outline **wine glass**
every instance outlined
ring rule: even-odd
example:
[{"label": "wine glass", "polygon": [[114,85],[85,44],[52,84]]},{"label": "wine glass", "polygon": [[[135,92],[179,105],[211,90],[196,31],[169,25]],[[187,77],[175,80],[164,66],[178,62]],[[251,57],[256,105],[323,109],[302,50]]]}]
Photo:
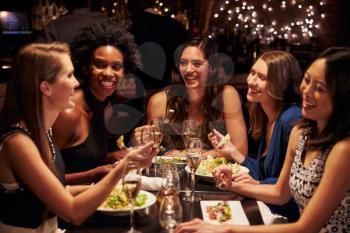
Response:
[{"label": "wine glass", "polygon": [[162,120],[158,119],[153,119],[150,124],[150,131],[151,137],[150,137],[158,147],[161,143],[163,138],[163,124]]},{"label": "wine glass", "polygon": [[160,169],[162,173],[162,189],[175,189],[178,194],[180,190],[180,179],[178,171],[175,163],[163,163]]},{"label": "wine glass", "polygon": [[[154,147],[160,147],[163,137],[163,125],[161,120],[159,119],[156,119],[152,120],[149,127],[146,127],[142,129],[141,134],[141,143],[144,144],[149,143],[147,142],[153,141],[154,143]],[[154,164],[156,158],[154,156],[153,161],[155,173],[157,168],[156,169],[155,162]],[[146,174],[149,175],[149,168],[146,168]]]},{"label": "wine glass", "polygon": [[184,145],[187,145],[187,142],[189,138],[197,138],[199,137],[198,133],[199,123],[194,120],[186,120],[183,122],[182,129],[182,135],[184,143]]},{"label": "wine glass", "polygon": [[153,141],[157,147],[160,146],[161,143],[163,138],[163,130],[162,121],[158,119],[153,119],[155,120],[152,120],[149,126],[150,127],[146,127],[142,128],[141,133],[141,144],[145,144],[151,141]]},{"label": "wine glass", "polygon": [[194,195],[195,181],[195,173],[201,161],[202,144],[200,139],[198,138],[190,138],[187,140],[186,149],[187,165],[190,169],[191,173],[191,195],[184,198],[185,201],[193,202],[201,200],[200,199],[200,197],[195,197]]},{"label": "wine glass", "polygon": [[159,212],[159,221],[161,226],[166,229],[169,233],[173,232],[176,227],[182,220],[183,219],[182,208],[178,195],[171,195],[163,197],[163,198],[160,205]]},{"label": "wine glass", "polygon": [[128,161],[124,168],[123,175],[122,184],[123,182],[123,189],[127,197],[129,202],[130,212],[130,229],[127,233],[140,233],[134,229],[134,207],[135,199],[139,192],[141,184],[141,174],[140,165],[138,162],[132,161]]}]

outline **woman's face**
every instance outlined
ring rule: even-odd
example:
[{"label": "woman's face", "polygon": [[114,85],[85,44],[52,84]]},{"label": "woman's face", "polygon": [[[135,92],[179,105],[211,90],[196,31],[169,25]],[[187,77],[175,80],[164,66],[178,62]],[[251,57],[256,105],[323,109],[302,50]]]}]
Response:
[{"label": "woman's face", "polygon": [[247,100],[250,102],[271,103],[272,99],[268,94],[267,92],[267,88],[268,80],[267,82],[268,67],[265,61],[261,59],[258,59],[254,65],[253,65],[247,78],[248,91],[247,92]]},{"label": "woman's face", "polygon": [[54,105],[58,107],[60,111],[64,110],[68,108],[72,108],[74,106],[73,97],[74,93],[74,89],[79,86],[79,82],[77,80],[74,75],[74,70],[73,65],[69,56],[64,54],[61,58],[62,66],[63,68],[61,72],[57,75],[56,79],[52,84],[52,99],[55,100]]},{"label": "woman's face", "polygon": [[123,55],[120,50],[112,46],[108,45],[99,47],[94,51],[90,67],[90,76],[89,85],[91,90],[95,97],[101,101],[105,100],[106,98],[114,93],[116,89],[118,84],[124,77]]},{"label": "woman's face", "polygon": [[325,59],[318,59],[313,63],[305,73],[302,81],[300,87],[301,92],[302,96],[302,114],[305,118],[317,121],[319,126],[325,126],[333,110],[333,106],[331,97],[326,84],[325,75],[326,63]]},{"label": "woman's face", "polygon": [[181,76],[184,81],[187,88],[195,89],[198,88],[203,88],[206,86],[208,77],[208,61],[205,57],[201,49],[197,47],[193,46],[188,46],[190,47],[185,48],[180,58],[179,69]]}]

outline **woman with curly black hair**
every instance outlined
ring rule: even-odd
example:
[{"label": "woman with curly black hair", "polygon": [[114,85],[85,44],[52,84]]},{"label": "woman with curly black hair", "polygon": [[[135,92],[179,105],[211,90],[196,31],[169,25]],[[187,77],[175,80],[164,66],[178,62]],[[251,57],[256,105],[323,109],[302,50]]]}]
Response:
[{"label": "woman with curly black hair", "polygon": [[74,106],[73,108],[60,113],[53,127],[53,133],[55,142],[61,150],[66,167],[66,180],[68,184],[88,183],[96,181],[109,172],[112,166],[108,165],[121,158],[125,155],[126,150],[122,150],[113,152],[108,152],[108,132],[104,123],[104,115],[106,107],[110,102],[109,97],[115,93],[118,84],[124,78],[125,74],[141,66],[140,57],[132,36],[125,27],[112,20],[106,20],[106,21],[81,30],[75,39],[72,45],[72,53],[76,76],[82,84],[80,89],[75,92],[74,97]]}]

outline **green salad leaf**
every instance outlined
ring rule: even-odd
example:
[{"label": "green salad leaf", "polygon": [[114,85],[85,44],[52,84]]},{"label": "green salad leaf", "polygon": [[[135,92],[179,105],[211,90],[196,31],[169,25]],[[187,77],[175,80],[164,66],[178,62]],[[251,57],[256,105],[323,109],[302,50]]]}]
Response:
[{"label": "green salad leaf", "polygon": [[140,194],[136,197],[135,201],[135,205],[138,207],[144,205],[147,199],[147,195],[145,194]]}]

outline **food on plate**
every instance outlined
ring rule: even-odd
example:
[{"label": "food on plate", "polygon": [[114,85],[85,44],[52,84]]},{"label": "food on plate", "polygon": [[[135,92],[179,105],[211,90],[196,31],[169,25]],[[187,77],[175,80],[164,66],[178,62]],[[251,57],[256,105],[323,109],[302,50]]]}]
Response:
[{"label": "food on plate", "polygon": [[207,212],[210,220],[215,220],[221,223],[225,222],[231,219],[232,217],[231,213],[231,209],[227,203],[225,202],[219,202],[216,204],[211,206],[207,206]]},{"label": "food on plate", "polygon": [[122,134],[116,141],[117,147],[120,149],[125,149],[126,147],[124,143],[124,137]]},{"label": "food on plate", "polygon": [[226,134],[218,144],[217,147],[221,147],[222,146],[228,142],[230,141],[230,134]]},{"label": "food on plate", "polygon": [[160,164],[167,163],[186,163],[186,157],[167,157],[163,158],[161,157],[157,157],[156,163]]},{"label": "food on plate", "polygon": [[[110,194],[106,200],[102,203],[101,207],[108,209],[118,210],[119,209],[124,209],[128,208],[128,203],[129,205],[128,199],[125,193],[122,189],[114,189]],[[135,206],[138,207],[139,207],[145,204],[147,200],[147,195],[143,193],[138,195],[135,200]]]},{"label": "food on plate", "polygon": [[232,169],[232,174],[236,174],[241,171],[241,166],[237,163],[233,163],[229,162],[224,158],[220,157],[216,158],[211,157],[213,156],[208,156],[207,160],[202,160],[199,166],[196,171],[196,174],[204,176],[212,176],[212,173],[217,166],[222,165],[231,165]]}]

